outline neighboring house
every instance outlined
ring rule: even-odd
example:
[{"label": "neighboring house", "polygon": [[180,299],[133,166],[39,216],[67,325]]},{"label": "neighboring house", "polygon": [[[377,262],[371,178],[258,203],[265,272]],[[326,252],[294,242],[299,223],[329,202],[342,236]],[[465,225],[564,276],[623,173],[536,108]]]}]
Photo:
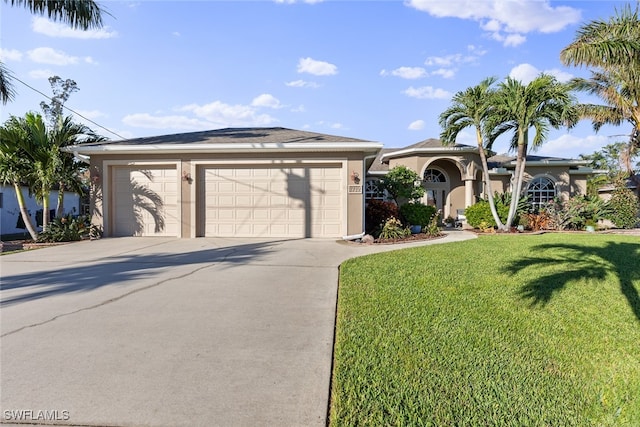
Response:
[{"label": "neighboring house", "polygon": [[[616,187],[612,184],[606,185],[598,189],[598,193],[600,197],[606,201],[610,199]],[[625,183],[627,188],[631,189],[635,193],[637,194],[637,188],[634,182],[629,177]],[[635,175],[639,178],[640,178],[640,175]]]},{"label": "neighboring house", "polygon": [[[0,235],[17,234],[24,233],[28,236],[28,231],[26,230],[21,216],[17,198],[13,186],[0,185]],[[38,224],[38,229],[41,229],[41,215],[42,207],[29,192],[27,187],[23,185],[22,192],[26,206],[34,224]],[[80,214],[80,198],[76,193],[65,192],[65,213]],[[51,191],[49,199],[50,208],[55,209],[58,195],[57,191]]]},{"label": "neighboring house", "polygon": [[[462,145],[443,147],[439,140],[431,139],[400,149],[383,149],[380,143],[358,139],[280,128],[235,128],[87,144],[75,147],[76,154],[90,156],[93,222],[102,228],[105,236],[244,237],[282,237],[289,238],[322,237],[332,238],[361,234],[364,229],[365,199],[382,197],[373,182],[395,165],[405,165],[418,173],[426,190],[424,201],[443,210],[445,217],[471,205],[483,196],[484,188],[477,147]],[[586,192],[586,178],[591,172],[583,160],[531,157],[527,164],[526,188],[535,204],[557,196],[564,197]],[[509,180],[514,166],[512,158],[497,156],[491,159],[493,190],[501,192],[509,190]]]},{"label": "neighboring house", "polygon": [[356,139],[281,128],[239,128],[187,133],[81,145],[73,149],[79,154],[89,156],[92,188],[92,208],[94,223],[102,228],[105,236],[171,236],[188,238],[201,236],[302,238],[307,237],[337,237],[361,233],[364,226],[363,182],[367,168],[382,147],[380,143]]},{"label": "neighboring house", "polygon": [[[434,205],[443,212],[443,217],[451,216],[456,217],[458,213],[485,196],[485,189],[480,158],[477,147],[458,144],[444,147],[439,139],[428,139],[404,148],[381,150],[368,172],[365,188],[369,189],[367,196],[375,198],[382,198],[381,194],[375,191],[375,180],[387,173],[393,167],[403,165],[417,172],[422,179],[422,184],[426,191],[422,201],[426,204]],[[529,195],[529,201],[534,205],[541,205],[557,196],[566,199],[577,194],[586,194],[586,180],[594,172],[587,166],[589,161],[535,156],[527,156],[523,193]],[[511,191],[510,182],[515,166],[515,156],[497,155],[488,159],[491,181],[492,191],[501,193]]]}]

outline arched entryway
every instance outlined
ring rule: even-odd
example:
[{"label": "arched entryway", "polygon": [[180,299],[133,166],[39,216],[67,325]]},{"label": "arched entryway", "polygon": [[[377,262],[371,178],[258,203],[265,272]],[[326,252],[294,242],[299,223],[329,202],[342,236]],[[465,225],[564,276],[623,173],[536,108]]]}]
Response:
[{"label": "arched entryway", "polygon": [[424,170],[422,180],[425,190],[424,203],[431,206],[435,206],[439,210],[445,212],[447,204],[447,200],[450,189],[450,179],[447,173],[442,169],[435,167],[430,167]]}]

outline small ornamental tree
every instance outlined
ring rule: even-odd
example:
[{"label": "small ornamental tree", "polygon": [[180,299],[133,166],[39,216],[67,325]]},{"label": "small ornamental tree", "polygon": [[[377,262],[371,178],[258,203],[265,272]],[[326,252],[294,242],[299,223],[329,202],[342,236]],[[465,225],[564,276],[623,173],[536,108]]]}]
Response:
[{"label": "small ornamental tree", "polygon": [[416,200],[424,196],[425,191],[421,184],[420,176],[414,171],[404,166],[396,166],[389,171],[385,176],[378,181],[378,185],[382,190],[386,190],[392,200],[399,206],[410,201]]}]

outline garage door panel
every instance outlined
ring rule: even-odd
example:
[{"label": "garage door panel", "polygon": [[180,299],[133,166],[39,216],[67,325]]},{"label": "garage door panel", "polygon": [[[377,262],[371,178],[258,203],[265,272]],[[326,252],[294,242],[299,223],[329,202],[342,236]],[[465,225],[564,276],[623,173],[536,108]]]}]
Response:
[{"label": "garage door panel", "polygon": [[315,237],[336,237],[342,234],[343,198],[341,194],[344,186],[341,166],[281,167],[257,166],[234,167],[205,167],[200,176],[204,178],[203,194],[200,200],[205,200],[205,206],[201,207],[204,217],[205,236],[225,236],[250,237],[254,236],[275,237],[305,237],[310,234]]},{"label": "garage door panel", "polygon": [[133,166],[113,167],[113,193],[112,214],[113,218],[112,229],[112,234],[116,236],[178,236],[179,231],[178,198],[178,186],[177,171],[175,166],[146,166],[142,168]]}]

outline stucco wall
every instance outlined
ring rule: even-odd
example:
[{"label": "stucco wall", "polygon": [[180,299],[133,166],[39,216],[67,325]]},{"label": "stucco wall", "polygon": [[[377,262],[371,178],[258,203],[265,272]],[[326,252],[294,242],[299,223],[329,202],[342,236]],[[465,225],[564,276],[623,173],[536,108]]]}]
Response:
[{"label": "stucco wall", "polygon": [[[2,195],[2,204],[0,208],[0,234],[10,234],[29,233],[25,230],[16,226],[21,215],[16,195],[13,186],[0,185],[0,192]],[[65,213],[80,214],[80,198],[77,194],[66,192],[64,201],[65,209]],[[42,206],[36,201],[34,197],[29,195],[27,187],[23,187],[22,192],[26,205],[35,226],[36,222],[36,212],[42,209]],[[49,199],[49,203],[50,209],[56,209],[58,192],[51,192]]]},{"label": "stucco wall", "polygon": [[[345,234],[357,234],[362,232],[364,228],[364,217],[363,206],[364,196],[363,191],[365,174],[363,158],[363,153],[356,152],[344,153],[319,153],[277,153],[277,157],[272,154],[261,153],[225,154],[199,154],[167,155],[162,154],[128,155],[93,155],[91,159],[91,177],[93,184],[91,202],[94,224],[107,228],[103,203],[103,192],[105,188],[104,176],[108,176],[109,171],[105,169],[106,165],[116,162],[121,164],[143,162],[150,164],[154,162],[176,162],[178,166],[179,177],[181,177],[180,192],[181,217],[182,221],[180,228],[182,237],[195,237],[199,232],[199,224],[202,220],[197,208],[198,164],[203,164],[228,161],[234,161],[251,163],[256,161],[265,162],[275,165],[281,162],[289,163],[294,162],[325,162],[334,164],[339,163],[344,166],[344,190],[346,207]],[[348,193],[348,185],[360,186],[361,191]],[[351,178],[353,172],[357,172],[360,180],[357,185]]]}]

